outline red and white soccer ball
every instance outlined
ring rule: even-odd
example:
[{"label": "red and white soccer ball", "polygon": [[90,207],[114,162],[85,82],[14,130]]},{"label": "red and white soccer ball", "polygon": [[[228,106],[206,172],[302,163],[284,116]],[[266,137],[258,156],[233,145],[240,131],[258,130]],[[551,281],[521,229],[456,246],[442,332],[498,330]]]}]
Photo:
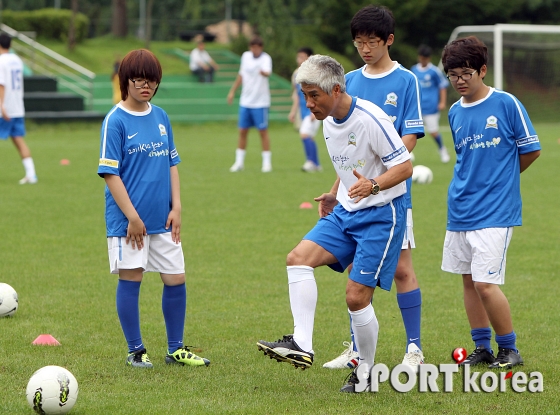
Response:
[{"label": "red and white soccer ball", "polygon": [[48,415],[55,414],[65,414],[70,411],[76,402],[78,395],[78,385],[77,381],[71,372],[64,368],[59,366],[45,366],[34,373],[30,379],[27,386],[26,393],[27,401],[36,413]]},{"label": "red and white soccer ball", "polygon": [[16,291],[8,284],[4,283],[0,283],[0,317],[4,317],[11,316],[15,314],[18,308],[18,296]]},{"label": "red and white soccer ball", "polygon": [[433,174],[432,170],[428,167],[423,165],[417,165],[413,167],[412,181],[419,184],[428,184],[432,182],[433,178]]}]

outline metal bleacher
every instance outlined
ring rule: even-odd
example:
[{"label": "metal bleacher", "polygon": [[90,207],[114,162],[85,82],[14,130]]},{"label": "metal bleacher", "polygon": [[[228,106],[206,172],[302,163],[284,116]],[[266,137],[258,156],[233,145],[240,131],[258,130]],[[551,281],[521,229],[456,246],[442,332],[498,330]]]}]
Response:
[{"label": "metal bleacher", "polygon": [[[185,76],[165,76],[161,86],[153,100],[154,104],[162,106],[169,115],[172,121],[193,122],[232,120],[236,120],[238,115],[238,109],[239,89],[233,105],[228,105],[226,97],[237,75],[240,62],[239,56],[227,50],[208,50],[212,57],[219,66],[213,83],[199,83],[197,78],[191,74],[188,68],[188,53],[178,48],[167,50],[167,53],[177,57],[185,62]],[[291,85],[289,81],[273,73],[269,79],[271,91],[271,106],[269,114],[269,120],[286,120],[291,106]]]},{"label": "metal bleacher", "polygon": [[32,74],[24,74],[24,103],[26,110],[26,118],[38,121],[100,120],[104,119],[104,114],[93,110],[93,89],[95,74],[75,63],[38,43],[34,39],[3,24],[0,24],[0,31],[8,33],[13,39],[12,48],[21,58]]}]

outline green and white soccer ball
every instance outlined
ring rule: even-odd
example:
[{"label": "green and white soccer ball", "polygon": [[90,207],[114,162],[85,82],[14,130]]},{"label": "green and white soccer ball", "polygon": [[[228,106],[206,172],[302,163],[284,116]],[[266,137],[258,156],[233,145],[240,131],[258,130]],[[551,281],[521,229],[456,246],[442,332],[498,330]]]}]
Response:
[{"label": "green and white soccer ball", "polygon": [[413,167],[412,181],[416,183],[423,184],[428,184],[432,182],[433,178],[433,174],[432,170],[428,167],[423,165],[417,165]]},{"label": "green and white soccer ball", "polygon": [[71,372],[64,368],[59,366],[45,366],[34,373],[30,379],[27,386],[26,393],[27,400],[29,404],[37,414],[51,415],[52,414],[65,414],[70,411],[76,402],[78,395],[78,385],[77,381]]},{"label": "green and white soccer ball", "polygon": [[0,317],[4,317],[11,316],[15,314],[18,308],[18,296],[16,291],[8,284],[4,283],[0,283]]}]

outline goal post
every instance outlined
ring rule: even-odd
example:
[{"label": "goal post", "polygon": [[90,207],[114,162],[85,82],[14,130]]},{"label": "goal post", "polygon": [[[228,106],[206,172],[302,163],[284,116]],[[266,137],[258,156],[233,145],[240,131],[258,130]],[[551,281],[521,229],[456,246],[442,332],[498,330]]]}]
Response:
[{"label": "goal post", "polygon": [[[558,121],[558,115],[560,111],[560,25],[499,24],[493,25],[473,25],[456,27],[451,34],[448,43],[458,38],[475,35],[487,45],[489,54],[489,68],[486,81],[490,86],[510,92],[517,96],[527,108],[532,118],[537,118],[543,121]],[[458,98],[458,95],[451,94],[451,98]]]}]

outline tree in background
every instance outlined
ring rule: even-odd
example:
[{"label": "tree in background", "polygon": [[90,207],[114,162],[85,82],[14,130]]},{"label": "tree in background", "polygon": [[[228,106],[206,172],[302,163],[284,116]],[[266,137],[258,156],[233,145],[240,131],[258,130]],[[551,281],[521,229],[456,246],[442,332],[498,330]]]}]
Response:
[{"label": "tree in background", "polygon": [[125,38],[128,34],[128,21],[126,0],[112,0],[112,23],[111,30],[112,34],[116,37]]}]

